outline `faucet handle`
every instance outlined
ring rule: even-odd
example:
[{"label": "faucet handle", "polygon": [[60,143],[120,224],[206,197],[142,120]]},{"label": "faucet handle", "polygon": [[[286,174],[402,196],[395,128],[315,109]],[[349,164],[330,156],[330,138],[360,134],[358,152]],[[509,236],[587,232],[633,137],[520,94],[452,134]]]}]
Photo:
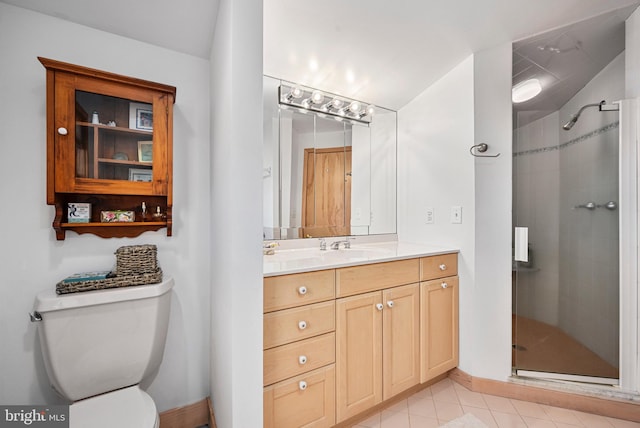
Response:
[{"label": "faucet handle", "polygon": [[321,238],[319,239],[320,243],[320,250],[324,251],[325,249],[326,251],[326,240],[325,238]]},{"label": "faucet handle", "polygon": [[356,239],[353,237],[346,237],[344,243],[344,247],[347,249],[349,249],[351,244],[351,241]]}]

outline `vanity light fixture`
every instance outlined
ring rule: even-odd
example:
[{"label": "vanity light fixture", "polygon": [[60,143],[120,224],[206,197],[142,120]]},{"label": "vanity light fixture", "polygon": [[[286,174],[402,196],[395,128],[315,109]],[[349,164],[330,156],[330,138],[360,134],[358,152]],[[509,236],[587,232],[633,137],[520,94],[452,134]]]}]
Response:
[{"label": "vanity light fixture", "polygon": [[542,87],[540,82],[538,79],[533,78],[521,82],[513,86],[512,91],[512,103],[519,103],[527,101],[535,97],[542,91]]},{"label": "vanity light fixture", "polygon": [[[298,109],[303,112],[311,111],[316,113],[334,117],[338,120],[352,120],[360,123],[369,124],[375,111],[374,106],[365,104],[359,101],[325,93],[316,89],[302,87],[298,85],[285,83],[283,82],[279,88],[279,100],[281,106],[293,107]],[[325,98],[330,100],[325,102]]]}]

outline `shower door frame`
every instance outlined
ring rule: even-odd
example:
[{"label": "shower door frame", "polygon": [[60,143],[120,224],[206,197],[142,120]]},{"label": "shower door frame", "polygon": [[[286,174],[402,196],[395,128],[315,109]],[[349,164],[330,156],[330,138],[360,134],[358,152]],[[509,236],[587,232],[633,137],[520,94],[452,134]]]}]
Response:
[{"label": "shower door frame", "polygon": [[514,366],[514,375],[531,378],[555,380],[606,385],[619,388],[624,391],[640,393],[640,301],[638,265],[638,251],[640,223],[640,188],[638,184],[639,178],[640,152],[637,147],[640,142],[640,98],[636,99],[617,101],[613,103],[619,105],[619,133],[618,137],[619,147],[619,181],[619,283],[619,375],[618,379],[518,369]]}]

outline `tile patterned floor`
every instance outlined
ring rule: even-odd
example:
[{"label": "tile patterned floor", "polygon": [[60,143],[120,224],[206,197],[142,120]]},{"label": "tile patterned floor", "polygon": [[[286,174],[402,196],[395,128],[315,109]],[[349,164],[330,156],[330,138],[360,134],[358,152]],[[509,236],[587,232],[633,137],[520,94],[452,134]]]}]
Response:
[{"label": "tile patterned floor", "polygon": [[473,392],[461,385],[448,379],[444,380],[425,389],[358,424],[353,428],[435,428],[467,413],[471,413],[491,428],[640,428],[640,423],[600,416],[572,410]]}]

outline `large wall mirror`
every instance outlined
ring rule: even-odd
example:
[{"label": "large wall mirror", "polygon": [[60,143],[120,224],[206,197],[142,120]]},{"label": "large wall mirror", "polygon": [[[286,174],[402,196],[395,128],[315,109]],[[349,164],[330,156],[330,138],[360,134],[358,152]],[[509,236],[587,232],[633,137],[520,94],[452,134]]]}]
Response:
[{"label": "large wall mirror", "polygon": [[264,163],[263,178],[264,210],[264,239],[290,239],[356,235],[396,234],[396,165],[397,115],[395,111],[375,107],[375,112],[364,122],[280,104],[280,88],[287,82],[264,76]]}]

